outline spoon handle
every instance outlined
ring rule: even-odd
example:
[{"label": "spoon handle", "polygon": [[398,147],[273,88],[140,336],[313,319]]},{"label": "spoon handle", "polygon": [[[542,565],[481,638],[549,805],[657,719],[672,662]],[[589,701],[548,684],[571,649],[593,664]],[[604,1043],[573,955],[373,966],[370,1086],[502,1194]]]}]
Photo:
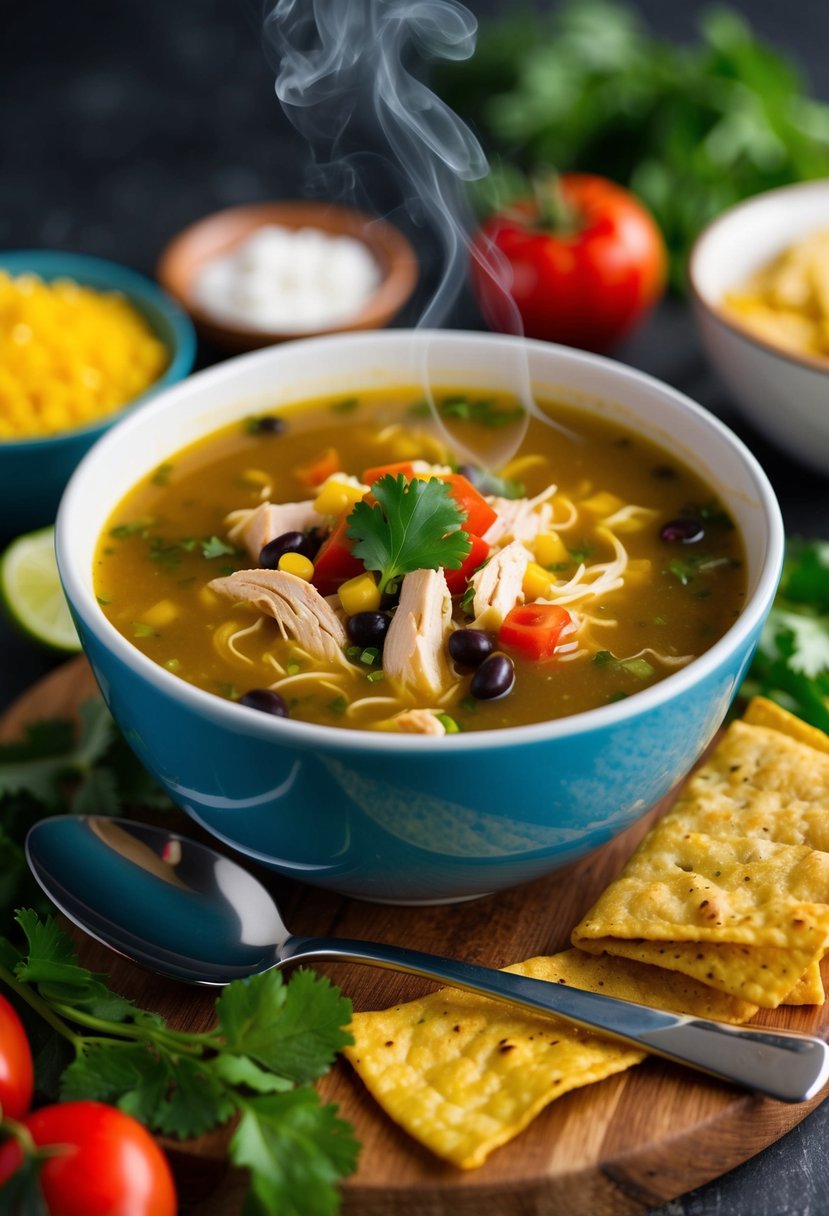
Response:
[{"label": "spoon handle", "polygon": [[586,1029],[618,1038],[639,1048],[787,1102],[805,1101],[815,1095],[829,1078],[829,1047],[819,1038],[761,1028],[745,1028],[672,1013],[571,987],[400,947],[346,939],[291,937],[280,951],[280,964],[314,959],[367,964],[416,975],[558,1017]]}]

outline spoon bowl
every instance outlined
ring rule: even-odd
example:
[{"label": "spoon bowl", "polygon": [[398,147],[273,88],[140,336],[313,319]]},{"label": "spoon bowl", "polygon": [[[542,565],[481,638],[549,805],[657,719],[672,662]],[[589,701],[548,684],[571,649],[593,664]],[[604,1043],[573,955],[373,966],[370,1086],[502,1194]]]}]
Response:
[{"label": "spoon bowl", "polygon": [[99,941],[151,970],[197,984],[218,986],[300,961],[337,961],[368,964],[413,974],[564,1019],[585,1029],[621,1039],[640,1048],[785,1101],[803,1101],[817,1093],[829,1077],[829,1047],[819,1038],[767,1030],[738,1027],[666,1012],[630,1002],[414,950],[366,941],[302,937],[290,934],[270,894],[257,879],[230,858],[174,832],[126,819],[66,815],[40,821],[29,832],[25,848],[30,869],[47,895],[70,920]]}]

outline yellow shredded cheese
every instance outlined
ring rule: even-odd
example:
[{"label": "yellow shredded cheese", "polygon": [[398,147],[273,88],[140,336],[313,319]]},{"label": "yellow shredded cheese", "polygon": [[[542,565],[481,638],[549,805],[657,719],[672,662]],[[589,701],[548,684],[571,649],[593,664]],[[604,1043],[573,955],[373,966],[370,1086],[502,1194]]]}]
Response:
[{"label": "yellow shredded cheese", "polygon": [[47,283],[31,273],[13,277],[0,270],[0,439],[20,439],[41,436],[86,425],[114,411],[142,393],[162,374],[169,362],[169,352],[134,306],[120,293],[95,291],[64,278]]}]

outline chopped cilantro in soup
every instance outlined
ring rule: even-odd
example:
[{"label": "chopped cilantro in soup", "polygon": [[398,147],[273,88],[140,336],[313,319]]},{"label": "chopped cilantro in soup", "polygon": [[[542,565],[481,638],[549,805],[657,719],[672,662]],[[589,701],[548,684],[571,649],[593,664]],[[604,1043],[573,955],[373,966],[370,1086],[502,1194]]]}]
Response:
[{"label": "chopped cilantro in soup", "polygon": [[[150,658],[193,685],[268,713],[339,727],[440,735],[513,726],[569,715],[631,696],[686,665],[723,635],[741,611],[746,591],[741,537],[704,479],[660,448],[603,417],[545,405],[566,430],[531,418],[520,451],[504,468],[490,470],[458,460],[417,392],[402,390],[315,401],[238,422],[168,458],[125,497],[107,524],[96,554],[96,591],[101,608],[119,631]],[[487,439],[520,421],[520,410],[510,398],[453,392],[436,396],[445,425],[468,450],[486,450]]]}]

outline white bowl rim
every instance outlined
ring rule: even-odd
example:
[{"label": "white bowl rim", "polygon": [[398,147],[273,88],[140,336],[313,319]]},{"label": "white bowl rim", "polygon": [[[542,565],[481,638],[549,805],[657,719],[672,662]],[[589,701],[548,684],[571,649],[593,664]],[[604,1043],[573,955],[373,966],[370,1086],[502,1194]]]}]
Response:
[{"label": "white bowl rim", "polygon": [[698,286],[698,264],[704,252],[704,246],[715,232],[725,224],[732,222],[740,213],[748,209],[761,207],[771,200],[796,194],[825,192],[829,204],[829,178],[821,178],[780,187],[751,196],[734,204],[712,219],[694,241],[689,255],[687,275],[690,293],[697,305],[728,330],[749,344],[785,361],[825,376],[829,373],[829,357],[821,357],[802,354],[774,343],[756,334],[746,325],[735,318],[718,302],[713,301]]},{"label": "white bowl rim", "polygon": [[84,471],[91,463],[106,460],[109,448],[128,429],[151,426],[155,417],[169,409],[176,394],[192,393],[194,385],[206,385],[234,378],[239,364],[266,363],[297,342],[291,342],[240,355],[201,371],[162,392],[139,411],[129,414],[106,433],[76,467],[61,501],[56,524],[56,547],[60,576],[69,601],[92,634],[138,676],[200,716],[204,715],[238,734],[247,717],[248,734],[290,747],[352,753],[420,753],[425,756],[490,749],[497,745],[512,747],[572,737],[600,728],[612,728],[654,710],[713,673],[731,651],[741,646],[758,624],[773,599],[782,566],[784,533],[779,505],[764,470],[745,444],[720,420],[684,394],[644,372],[599,355],[545,342],[485,332],[454,330],[389,330],[362,334],[343,334],[298,340],[313,361],[315,347],[371,338],[373,343],[399,342],[402,334],[421,335],[423,341],[451,343],[461,337],[469,347],[479,343],[519,344],[552,352],[573,364],[599,365],[625,378],[670,396],[676,404],[706,424],[726,446],[738,454],[752,477],[768,528],[766,558],[753,595],[735,622],[714,645],[686,666],[629,698],[570,716],[527,725],[451,734],[437,737],[354,730],[276,717],[227,700],[188,683],[144,655],[109,622],[70,558],[74,528],[73,517],[84,494]]}]

